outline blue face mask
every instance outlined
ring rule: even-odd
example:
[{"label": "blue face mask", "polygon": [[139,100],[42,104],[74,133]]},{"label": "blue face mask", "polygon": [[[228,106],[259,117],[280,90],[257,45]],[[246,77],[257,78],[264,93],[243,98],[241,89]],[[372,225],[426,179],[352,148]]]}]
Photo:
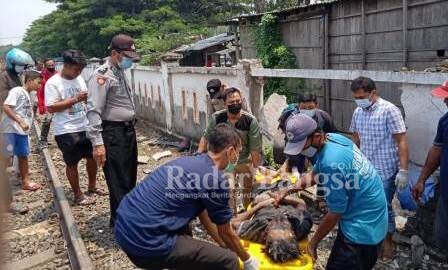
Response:
[{"label": "blue face mask", "polygon": [[362,107],[360,108],[365,109],[369,108],[372,105],[372,101],[369,101],[371,100],[367,98],[365,99],[355,99],[355,101],[358,107]]},{"label": "blue face mask", "polygon": [[317,149],[315,147],[311,146],[309,146],[309,147],[305,149],[300,153],[304,156],[309,158],[313,158],[316,154],[317,153]]},{"label": "blue face mask", "polygon": [[316,110],[314,109],[309,110],[301,109],[300,112],[312,118],[316,115]]},{"label": "blue face mask", "polygon": [[234,163],[229,162],[225,169],[224,168],[224,172],[229,173],[233,173],[235,170],[236,164]]},{"label": "blue face mask", "polygon": [[123,57],[122,61],[119,64],[120,68],[124,70],[131,68],[133,64],[133,59],[128,57]]},{"label": "blue face mask", "polygon": [[355,104],[356,102],[357,106],[363,109],[366,109],[370,107],[373,103],[371,100],[372,96],[372,94],[370,94],[369,97],[361,99],[355,99]]},{"label": "blue face mask", "polygon": [[235,170],[235,168],[237,164],[239,159],[238,155],[237,155],[235,160],[233,162],[229,160],[228,164],[224,170],[227,173],[233,173]]}]

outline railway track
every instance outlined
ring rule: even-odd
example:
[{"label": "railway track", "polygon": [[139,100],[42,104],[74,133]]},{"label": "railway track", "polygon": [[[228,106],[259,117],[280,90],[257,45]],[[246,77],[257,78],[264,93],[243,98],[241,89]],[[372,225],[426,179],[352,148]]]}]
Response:
[{"label": "railway track", "polygon": [[33,133],[31,137],[31,153],[29,158],[30,176],[31,180],[43,186],[40,190],[33,192],[23,191],[14,171],[9,170],[9,177],[13,185],[14,195],[15,200],[29,207],[30,211],[24,215],[6,214],[6,231],[3,238],[5,242],[5,254],[6,260],[5,269],[17,270],[28,269],[84,269],[89,270],[94,268],[83,241],[79,233],[69,204],[66,197],[57,171],[47,149],[39,152],[36,147],[36,134],[40,134],[40,129],[35,121],[33,127]]},{"label": "railway track", "polygon": [[[74,204],[73,195],[65,174],[65,166],[61,153],[57,147],[52,135],[50,135],[50,146],[42,151],[36,149],[37,136],[40,132],[39,124],[35,122],[33,126],[33,132],[31,136],[30,174],[31,180],[37,182],[43,186],[41,190],[34,192],[21,191],[20,182],[15,178],[14,173],[10,174],[12,185],[15,189],[14,196],[15,200],[30,207],[30,212],[24,215],[14,214],[6,214],[6,231],[4,239],[5,244],[6,269],[22,270],[27,269],[137,269],[115,243],[113,232],[109,225],[109,196],[96,196],[96,203],[88,206],[79,206]],[[149,158],[153,154],[171,148],[149,145],[147,141],[160,137],[167,139],[165,135],[153,129],[141,122],[137,129],[140,156],[148,157],[150,162],[138,166],[138,179],[142,179],[150,171],[165,162],[180,155],[172,148],[173,156],[156,161]],[[87,176],[85,170],[85,162],[81,161],[79,166],[80,184],[83,191],[87,190]],[[97,176],[97,186],[107,190],[106,184],[103,173],[99,172]]]}]

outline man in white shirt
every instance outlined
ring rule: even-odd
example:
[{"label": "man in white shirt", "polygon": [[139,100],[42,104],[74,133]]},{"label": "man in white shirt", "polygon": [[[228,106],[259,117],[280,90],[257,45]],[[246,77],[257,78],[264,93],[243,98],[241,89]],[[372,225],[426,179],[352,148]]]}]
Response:
[{"label": "man in white shirt", "polygon": [[87,158],[87,172],[89,180],[88,191],[90,194],[107,195],[105,191],[96,187],[96,180],[97,166],[92,157],[92,146],[86,135],[87,120],[86,115],[87,87],[85,81],[80,75],[83,69],[86,65],[85,57],[81,52],[74,50],[69,50],[62,53],[64,66],[61,72],[56,74],[47,81],[45,88],[45,102],[48,112],[54,114],[53,118],[55,139],[60,150],[62,151],[64,160],[66,164],[66,174],[74,193],[75,203],[79,205],[86,205],[95,203],[95,199],[90,196],[84,196],[79,185],[78,163],[82,158]]}]

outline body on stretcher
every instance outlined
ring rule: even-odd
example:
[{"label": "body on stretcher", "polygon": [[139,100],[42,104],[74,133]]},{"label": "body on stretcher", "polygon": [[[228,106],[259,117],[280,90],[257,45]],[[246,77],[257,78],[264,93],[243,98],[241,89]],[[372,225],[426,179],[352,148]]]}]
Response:
[{"label": "body on stretcher", "polygon": [[[242,245],[249,254],[257,259],[260,263],[260,270],[312,270],[314,265],[311,257],[306,253],[308,242],[307,238],[298,243],[301,254],[298,259],[285,263],[275,263],[270,260],[263,250],[264,246],[261,244],[245,240],[241,240]],[[259,182],[263,181],[264,177],[263,175],[256,175],[256,181]],[[271,183],[274,183],[282,179],[279,177],[275,177],[277,178],[272,179]],[[293,175],[290,180],[294,184],[297,180]],[[243,266],[243,262],[239,261],[242,268]]]}]

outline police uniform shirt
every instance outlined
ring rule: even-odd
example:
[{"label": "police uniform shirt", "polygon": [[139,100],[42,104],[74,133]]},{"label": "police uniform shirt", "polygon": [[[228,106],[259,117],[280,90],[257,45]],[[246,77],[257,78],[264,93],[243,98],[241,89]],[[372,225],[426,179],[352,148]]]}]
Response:
[{"label": "police uniform shirt", "polygon": [[131,88],[123,70],[114,66],[109,58],[102,66],[95,70],[88,83],[88,88],[89,92],[87,106],[87,117],[89,121],[87,129],[87,136],[91,141],[94,146],[103,145],[103,141],[101,133],[102,129],[101,125],[103,121],[133,121],[135,118],[135,104],[133,98],[134,94]]}]

